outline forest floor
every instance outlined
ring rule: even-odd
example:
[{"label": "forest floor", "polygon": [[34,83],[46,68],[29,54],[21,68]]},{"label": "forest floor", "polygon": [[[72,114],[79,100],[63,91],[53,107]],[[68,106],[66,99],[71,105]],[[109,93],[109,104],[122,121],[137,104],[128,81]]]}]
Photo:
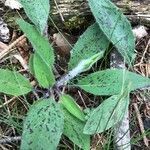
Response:
[{"label": "forest floor", "polygon": [[[15,22],[15,17],[24,15],[24,11],[14,10],[7,7],[0,3],[0,55],[0,64],[0,68],[8,68],[12,70],[14,69],[23,74],[31,80],[32,84],[36,84],[29,74],[28,69],[28,65],[29,57],[33,50],[31,45],[18,27]],[[36,100],[36,97],[43,97],[42,93],[31,93],[23,97],[16,97],[5,95],[0,92],[0,150],[15,150],[19,149],[20,145],[20,140],[13,139],[12,137],[17,137],[22,135],[23,120],[28,110],[28,103],[31,104]],[[129,111],[130,113],[130,126],[132,149],[135,150],[148,150],[148,144],[150,147],[150,89],[145,89],[141,90],[138,90],[131,93],[130,98],[131,98]],[[69,55],[71,47],[65,42],[64,37],[67,39],[70,44],[74,44],[75,42],[81,34],[86,29],[88,25],[83,26],[77,29],[73,29],[69,30],[64,28],[63,29],[59,29],[65,37],[60,36],[56,28],[54,27],[49,28],[48,32],[50,41],[54,43],[54,48],[56,52],[58,59],[56,66],[58,70],[59,75],[63,75],[66,71],[67,65],[65,56]],[[150,77],[150,27],[143,25],[146,33],[143,36],[136,40],[136,59],[132,71],[146,77]],[[77,101],[80,106],[84,108],[89,107],[93,107],[99,105],[99,101],[97,97],[94,97],[87,93],[77,89],[74,89],[70,91],[67,88],[66,91],[71,93]],[[107,149],[107,142],[110,137],[108,132],[104,134],[95,135],[92,139],[92,145],[91,143],[92,150],[101,149]],[[67,138],[63,137],[60,143],[60,149],[75,149],[74,145],[70,142]],[[139,21],[139,24],[134,25],[133,29],[138,27],[141,25]],[[10,140],[3,141],[1,140],[6,138],[10,138]],[[112,142],[109,143],[111,146]],[[144,132],[146,134],[141,134]]]}]

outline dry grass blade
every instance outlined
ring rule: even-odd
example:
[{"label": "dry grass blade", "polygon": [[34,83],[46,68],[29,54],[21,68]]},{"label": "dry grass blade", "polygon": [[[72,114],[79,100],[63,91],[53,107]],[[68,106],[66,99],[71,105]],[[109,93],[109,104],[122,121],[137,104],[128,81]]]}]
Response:
[{"label": "dry grass blade", "polygon": [[8,46],[2,42],[0,40],[0,52],[4,51],[3,50],[8,48]]},{"label": "dry grass blade", "polygon": [[12,43],[5,49],[1,52],[0,53],[0,60],[9,53],[13,50],[15,49],[12,49],[17,43],[25,38],[25,35],[23,35],[21,36]]},{"label": "dry grass blade", "polygon": [[28,70],[28,66],[26,61],[24,60],[20,54],[17,54],[13,56],[20,62],[20,63],[25,70]]},{"label": "dry grass blade", "polygon": [[141,132],[143,137],[143,141],[145,145],[145,146],[149,147],[149,145],[147,137],[146,138],[144,127],[143,122],[141,118],[140,111],[139,111],[137,103],[133,103],[133,106],[136,113],[137,118]]},{"label": "dry grass blade", "polygon": [[0,104],[0,108],[2,108],[6,105],[7,105],[16,99],[16,97],[14,97],[12,98],[1,105]]}]

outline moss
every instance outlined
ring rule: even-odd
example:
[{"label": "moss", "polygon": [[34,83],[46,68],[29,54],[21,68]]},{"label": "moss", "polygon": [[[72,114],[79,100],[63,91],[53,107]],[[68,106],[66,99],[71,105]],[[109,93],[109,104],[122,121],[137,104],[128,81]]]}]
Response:
[{"label": "moss", "polygon": [[65,22],[65,26],[66,28],[72,30],[70,29],[75,29],[76,28],[77,29],[81,27],[81,26],[85,26],[83,25],[88,23],[87,22],[85,18],[86,17],[73,16],[75,17],[70,18],[69,20]]}]

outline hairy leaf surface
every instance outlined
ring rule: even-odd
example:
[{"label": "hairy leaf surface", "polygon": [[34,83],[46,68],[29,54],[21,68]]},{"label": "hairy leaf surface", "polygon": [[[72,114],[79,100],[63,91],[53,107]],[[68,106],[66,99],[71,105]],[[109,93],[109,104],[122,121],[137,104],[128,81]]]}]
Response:
[{"label": "hairy leaf surface", "polygon": [[17,72],[8,70],[0,69],[0,92],[7,94],[13,95],[16,96],[27,94],[28,92],[32,91],[32,87],[30,83],[25,77],[18,73]]},{"label": "hairy leaf surface", "polygon": [[31,1],[27,0],[20,0],[21,3],[26,13],[29,18],[35,25],[39,30],[42,34],[47,24],[48,17],[50,8],[49,1],[50,0],[29,0]]},{"label": "hairy leaf surface", "polygon": [[24,125],[22,139],[21,146],[21,150],[42,150],[40,149],[46,150],[50,149],[52,150],[56,150],[56,148],[59,142],[63,131],[64,121],[63,113],[60,108],[59,104],[57,103],[52,99],[47,99],[43,100],[40,100],[33,104],[30,109],[25,120]]},{"label": "hairy leaf surface", "polygon": [[131,26],[127,19],[119,9],[109,0],[89,0],[89,5],[94,16],[99,26],[104,33],[107,37],[115,46],[125,59],[126,61],[129,65],[135,56],[134,50],[135,48],[135,39],[132,32]]},{"label": "hairy leaf surface", "polygon": [[43,60],[39,54],[35,52],[33,59],[34,68],[34,72],[37,79],[39,83],[39,84],[45,88],[47,88],[54,85],[55,81],[55,79],[54,75],[52,71],[52,67],[48,64],[49,63],[44,61],[46,60]]},{"label": "hairy leaf surface", "polygon": [[90,58],[92,56],[102,51],[104,52],[108,47],[110,42],[109,41],[100,29],[98,25],[95,23],[86,30],[80,37],[77,42],[74,46],[71,52],[71,57],[69,63],[69,68],[70,70],[74,68],[81,60]]},{"label": "hairy leaf surface", "polygon": [[26,22],[22,20],[19,20],[17,21],[20,27],[26,35],[32,44],[35,51],[34,55],[30,57],[34,57],[33,58],[29,60],[31,60],[30,64],[32,67],[32,71],[31,69],[32,74],[34,72],[37,79],[40,85],[44,87],[44,88],[48,88],[48,87],[53,85],[55,83],[55,79],[52,70],[54,62],[54,53],[53,49],[49,43],[47,39],[40,35],[40,34],[35,28],[35,27]]},{"label": "hairy leaf surface", "polygon": [[64,108],[66,108],[69,112],[70,113],[74,116],[81,120],[81,121],[85,121],[85,116],[83,112],[76,102],[75,101],[70,95],[65,94],[61,96],[60,99],[62,101],[60,101]]},{"label": "hairy leaf surface", "polygon": [[86,124],[82,121],[81,121],[75,117],[71,114],[64,108],[63,110],[65,119],[64,120],[64,129],[63,134],[69,138],[73,143],[77,145],[81,148],[85,150],[89,150],[90,148],[90,136],[88,135],[83,134],[83,129],[85,125]]},{"label": "hairy leaf surface", "polygon": [[118,69],[107,69],[107,70],[95,72],[96,73],[92,73],[83,78],[79,79],[77,84],[76,85],[88,92],[97,95],[116,95],[120,93],[122,89],[123,86],[127,86],[128,83],[131,82],[131,91],[140,88],[150,85],[150,79],[142,76],[135,73],[130,72],[126,70]]},{"label": "hairy leaf surface", "polygon": [[111,96],[111,97],[107,99],[98,106],[90,115],[89,119],[88,119],[84,128],[84,133],[87,134],[93,134],[100,133],[112,127],[116,124],[123,119],[124,115],[126,112],[128,108],[129,102],[129,97],[126,93],[121,95],[117,95]]}]

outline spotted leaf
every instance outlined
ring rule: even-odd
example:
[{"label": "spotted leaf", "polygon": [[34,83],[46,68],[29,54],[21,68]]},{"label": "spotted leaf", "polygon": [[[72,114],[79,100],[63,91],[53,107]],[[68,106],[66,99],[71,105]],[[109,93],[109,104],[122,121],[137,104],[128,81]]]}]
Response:
[{"label": "spotted leaf", "polygon": [[46,150],[48,149],[55,150],[60,140],[63,130],[64,120],[63,113],[60,108],[59,104],[57,103],[52,99],[43,99],[45,100],[40,100],[31,106],[24,123],[23,133],[22,135],[21,150],[42,150],[40,149]]},{"label": "spotted leaf", "polygon": [[114,45],[125,59],[127,63],[129,63],[130,64],[135,56],[134,50],[135,48],[135,40],[134,36],[132,32],[131,26],[128,20],[127,19],[119,9],[109,0],[87,0],[89,1],[89,5],[94,16],[100,28],[107,37]]},{"label": "spotted leaf", "polygon": [[82,121],[78,119],[70,113],[65,108],[63,109],[64,115],[64,129],[63,134],[69,138],[73,143],[77,145],[81,148],[85,150],[90,150],[90,136],[85,134],[83,134],[83,129],[85,125],[86,124]]},{"label": "spotted leaf", "polygon": [[129,98],[128,93],[124,92],[124,93],[120,95],[116,95],[112,96],[111,97],[107,99],[103,102],[97,108],[93,110],[88,119],[84,128],[84,133],[87,134],[93,134],[100,133],[112,127],[116,124],[123,119],[124,115],[128,109],[129,102]]},{"label": "spotted leaf", "polygon": [[[80,37],[74,46],[71,52],[71,57],[69,63],[69,68],[70,70],[74,68],[79,63],[83,60],[85,60],[96,54],[100,52],[104,52],[108,47],[110,42],[109,41],[104,34],[100,29],[98,25],[98,24],[94,23],[96,24],[91,25]],[[101,57],[103,56],[102,54]]]},{"label": "spotted leaf", "polygon": [[130,72],[126,70],[120,69],[109,69],[105,70],[92,73],[83,78],[79,79],[77,84],[75,85],[90,93],[97,95],[116,95],[120,93],[122,89],[123,86],[127,86],[129,81],[130,82],[131,82],[131,91],[150,85],[150,79],[142,76],[135,73]]}]

